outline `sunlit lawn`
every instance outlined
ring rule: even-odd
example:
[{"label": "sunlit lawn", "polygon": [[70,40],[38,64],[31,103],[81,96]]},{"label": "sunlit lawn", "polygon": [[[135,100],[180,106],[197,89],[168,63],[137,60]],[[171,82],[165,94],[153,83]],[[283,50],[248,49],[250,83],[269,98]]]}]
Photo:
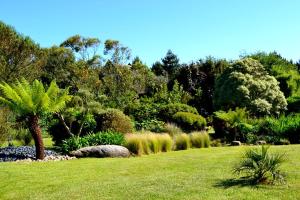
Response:
[{"label": "sunlit lawn", "polygon": [[128,200],[135,199],[192,199],[216,199],[220,200],[225,199],[247,199],[251,200],[256,199],[270,199],[274,200],[279,199],[290,200],[300,199],[300,145],[290,145],[288,146],[275,146],[270,149],[275,151],[286,152],[288,156],[288,162],[285,163],[282,168],[287,174],[288,183],[286,185],[274,186],[265,185],[256,187],[239,185],[229,181],[233,176],[231,172],[233,166],[236,162],[244,149],[250,147],[223,147],[204,149],[196,149],[151,155],[147,156],[116,159],[81,159],[68,161],[35,163],[0,163],[0,199],[69,199],[73,200],[78,199],[124,199]]}]

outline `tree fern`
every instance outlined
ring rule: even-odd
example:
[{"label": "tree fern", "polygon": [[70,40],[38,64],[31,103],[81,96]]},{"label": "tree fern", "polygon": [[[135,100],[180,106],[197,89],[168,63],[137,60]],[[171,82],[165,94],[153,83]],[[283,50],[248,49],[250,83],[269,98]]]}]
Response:
[{"label": "tree fern", "polygon": [[52,81],[48,89],[46,90],[43,84],[38,80],[34,80],[32,84],[25,80],[26,79],[21,79],[21,81],[16,81],[16,83],[10,85],[4,82],[0,84],[0,103],[7,105],[8,107],[18,115],[23,117],[27,120],[29,129],[34,139],[36,148],[36,156],[39,160],[44,158],[44,150],[43,143],[41,135],[41,130],[39,124],[39,118],[47,113],[53,113],[61,111],[65,106],[67,101],[68,101],[72,98],[68,94],[68,89],[60,90],[55,81]]}]

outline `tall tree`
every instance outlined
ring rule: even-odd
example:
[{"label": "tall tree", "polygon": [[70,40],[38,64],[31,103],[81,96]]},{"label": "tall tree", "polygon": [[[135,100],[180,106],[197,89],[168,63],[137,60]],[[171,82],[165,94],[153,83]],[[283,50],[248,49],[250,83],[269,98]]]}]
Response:
[{"label": "tall tree", "polygon": [[280,90],[278,81],[272,76],[270,76],[263,66],[257,61],[251,58],[247,58],[245,59],[239,60],[234,63],[228,68],[222,74],[216,81],[214,96],[214,104],[217,109],[222,109],[226,110],[232,108],[238,107],[242,108],[244,107],[248,109],[252,114],[257,115],[263,115],[274,114],[278,115],[287,108],[287,103],[283,93]]},{"label": "tall tree", "polygon": [[252,58],[257,60],[264,66],[266,70],[278,80],[280,84],[279,85],[281,90],[287,98],[291,96],[300,96],[300,76],[299,71],[297,65],[290,61],[284,58],[278,53],[274,51],[269,53],[263,52],[259,52],[252,54],[243,56],[245,57],[248,58],[246,57]]},{"label": "tall tree", "polygon": [[16,32],[16,31],[13,27],[9,26],[4,23],[0,21],[0,80],[8,82],[11,82],[18,78],[22,77],[26,77],[26,79],[31,80],[39,77],[41,69],[43,64],[42,61],[43,53],[37,44],[36,44],[28,37],[22,35]]},{"label": "tall tree", "polygon": [[169,75],[169,79],[172,79],[177,72],[180,67],[179,58],[170,50],[169,49],[166,55],[162,60],[163,68],[168,74]]},{"label": "tall tree", "polygon": [[86,67],[93,68],[99,67],[101,63],[101,58],[99,54],[97,54],[100,43],[101,43],[99,39],[97,38],[83,37],[79,35],[75,35],[70,37],[66,40],[59,46],[69,48],[76,53],[76,56],[79,61],[83,61]]},{"label": "tall tree", "polygon": [[104,46],[104,55],[111,55],[111,61],[115,64],[120,64],[118,65],[126,64],[126,63],[131,57],[131,50],[127,47],[122,45],[119,41],[110,39],[109,39],[105,41]]},{"label": "tall tree", "polygon": [[8,84],[4,82],[0,85],[2,96],[0,96],[0,102],[6,105],[13,111],[18,115],[26,120],[28,128],[34,140],[36,149],[36,159],[44,159],[44,148],[41,131],[40,122],[40,118],[44,115],[50,113],[55,113],[61,111],[65,106],[66,102],[70,100],[67,89],[62,91],[58,87],[54,81],[52,81],[48,89],[46,91],[43,85],[40,81],[36,80],[31,84],[23,78],[21,81],[18,81],[14,84]]},{"label": "tall tree", "polygon": [[170,50],[169,49],[164,58],[161,59],[161,62],[159,62],[159,61],[153,64],[152,69],[152,70],[156,75],[161,76],[167,76],[170,81],[174,79],[174,77],[178,71],[180,67],[179,58]]},{"label": "tall tree", "polygon": [[193,106],[197,108],[201,115],[208,116],[206,115],[212,114],[213,110],[213,96],[215,80],[224,70],[229,64],[225,59],[218,60],[212,57],[208,57],[205,59],[201,59],[194,63],[187,65],[183,65],[180,69],[178,74],[176,78],[178,82],[182,85],[184,89],[188,92],[194,97],[189,103],[193,105]]},{"label": "tall tree", "polygon": [[51,81],[55,79],[59,87],[65,88],[71,86],[75,87],[77,80],[78,82],[79,76],[78,78],[79,69],[76,67],[75,58],[72,51],[66,48],[54,46],[48,49],[47,50],[47,56],[45,56],[45,60],[46,59],[41,78],[43,82],[44,83],[48,85]]}]

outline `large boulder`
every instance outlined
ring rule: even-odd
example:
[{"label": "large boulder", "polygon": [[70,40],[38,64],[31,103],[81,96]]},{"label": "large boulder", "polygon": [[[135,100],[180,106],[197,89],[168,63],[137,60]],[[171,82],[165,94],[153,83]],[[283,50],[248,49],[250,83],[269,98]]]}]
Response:
[{"label": "large boulder", "polygon": [[110,157],[129,157],[130,155],[130,153],[128,149],[122,146],[116,145],[98,145],[100,146],[95,146],[85,147],[72,152],[71,153],[72,156],[81,157],[95,157],[99,158]]}]

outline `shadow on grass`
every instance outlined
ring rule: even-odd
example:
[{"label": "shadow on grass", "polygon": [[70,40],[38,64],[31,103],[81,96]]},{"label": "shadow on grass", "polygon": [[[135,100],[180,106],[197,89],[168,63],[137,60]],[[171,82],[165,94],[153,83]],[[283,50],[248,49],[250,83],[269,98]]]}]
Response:
[{"label": "shadow on grass", "polygon": [[258,188],[258,185],[256,184],[252,181],[248,179],[228,179],[224,180],[221,180],[214,185],[215,187],[219,187],[222,188],[227,189],[231,187],[249,187]]}]

